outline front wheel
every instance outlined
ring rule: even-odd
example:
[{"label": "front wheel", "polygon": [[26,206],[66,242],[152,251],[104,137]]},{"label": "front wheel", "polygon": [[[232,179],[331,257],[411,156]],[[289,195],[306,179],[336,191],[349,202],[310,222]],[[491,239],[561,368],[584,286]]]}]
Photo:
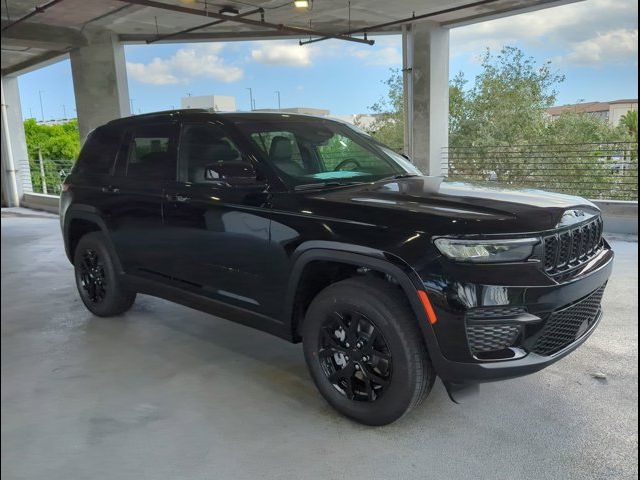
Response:
[{"label": "front wheel", "polygon": [[359,422],[370,425],[384,425],[395,421],[421,402],[428,394],[435,380],[435,373],[428,357],[414,314],[399,288],[378,278],[368,277],[356,277],[333,284],[318,294],[309,307],[302,328],[304,354],[312,377],[321,394],[337,411]]},{"label": "front wheel", "polygon": [[99,232],[92,232],[83,236],[79,241],[74,253],[74,264],[76,284],[81,298],[86,307],[95,315],[107,317],[122,314],[132,306],[136,297],[136,293],[127,290],[118,274],[113,260],[106,246],[103,234]]}]

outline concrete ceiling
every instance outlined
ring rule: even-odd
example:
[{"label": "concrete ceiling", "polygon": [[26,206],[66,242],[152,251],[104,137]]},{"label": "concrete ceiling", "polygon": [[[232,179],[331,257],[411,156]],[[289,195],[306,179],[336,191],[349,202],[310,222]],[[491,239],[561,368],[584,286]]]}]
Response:
[{"label": "concrete ceiling", "polygon": [[[85,34],[93,28],[102,28],[115,32],[123,42],[142,42],[155,40],[158,36],[177,32],[211,22],[214,18],[114,0],[61,0],[49,8],[2,32],[2,74],[23,72],[51,61],[86,43]],[[549,7],[570,2],[559,0],[487,0],[483,3],[476,0],[351,0],[350,19],[347,0],[314,0],[311,10],[296,10],[291,0],[219,0],[158,0],[164,4],[192,9],[202,13],[206,11],[218,13],[222,8],[231,7],[242,14],[257,8],[264,8],[264,20],[271,24],[281,24],[335,34],[367,28],[370,33],[389,33],[401,31],[399,25],[382,28],[368,28],[378,24],[472,4],[477,5],[430,17],[430,20],[449,26],[471,23],[515,13]],[[190,41],[280,38],[287,36],[304,39],[309,37],[257,25],[249,25],[232,22],[225,23],[172,37],[163,41]],[[28,0],[7,0],[2,6],[2,29],[12,22],[33,11],[35,2]],[[262,17],[257,13],[245,18],[258,21]],[[39,6],[46,4],[48,0],[40,0]]]}]

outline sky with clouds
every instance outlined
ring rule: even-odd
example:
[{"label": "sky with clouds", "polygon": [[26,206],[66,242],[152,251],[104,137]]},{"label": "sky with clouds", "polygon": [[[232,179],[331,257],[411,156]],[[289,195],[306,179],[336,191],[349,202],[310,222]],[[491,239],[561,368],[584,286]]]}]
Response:
[{"label": "sky with clouds", "polygon": [[[130,92],[134,113],[179,107],[182,96],[215,94],[236,96],[238,109],[249,109],[249,87],[253,92],[256,108],[273,108],[277,106],[276,91],[280,92],[283,107],[303,106],[329,109],[332,113],[342,115],[366,112],[386,91],[383,82],[389,75],[389,69],[402,66],[400,36],[378,36],[373,47],[337,41],[329,41],[300,47],[296,41],[278,41],[147,45],[130,45],[125,48]],[[566,81],[560,86],[558,104],[582,101],[638,98],[638,3],[634,0],[588,0],[578,3],[453,29],[450,38],[450,76],[462,71],[471,80],[479,71],[478,58],[487,47],[495,51],[506,45],[518,46],[540,63],[551,59],[556,69],[566,74]],[[64,110],[70,116],[74,115],[73,90],[69,62],[65,61],[19,77],[24,117],[41,117],[40,94],[43,98],[44,118],[61,118]]]}]

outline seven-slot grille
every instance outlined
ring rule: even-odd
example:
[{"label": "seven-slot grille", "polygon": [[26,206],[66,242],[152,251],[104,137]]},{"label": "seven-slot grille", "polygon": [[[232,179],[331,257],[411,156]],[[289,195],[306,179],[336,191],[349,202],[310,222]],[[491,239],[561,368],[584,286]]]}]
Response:
[{"label": "seven-slot grille", "polygon": [[591,221],[573,228],[561,231],[557,233],[544,238],[544,252],[545,258],[544,263],[546,272],[553,275],[564,273],[583,264],[595,255],[602,248],[602,234],[603,226],[602,219],[599,217]]},{"label": "seven-slot grille", "polygon": [[541,355],[551,355],[556,353],[564,348],[579,338],[593,323],[599,314],[601,309],[601,302],[605,287],[605,285],[582,300],[568,307],[553,313],[547,320],[540,334],[531,348],[531,351]]}]

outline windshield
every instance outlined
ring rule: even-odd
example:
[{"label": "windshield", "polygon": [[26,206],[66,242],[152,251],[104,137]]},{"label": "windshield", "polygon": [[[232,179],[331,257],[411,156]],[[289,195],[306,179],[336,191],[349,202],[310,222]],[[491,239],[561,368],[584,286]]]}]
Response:
[{"label": "windshield", "polygon": [[240,121],[235,124],[254,143],[264,156],[278,171],[283,179],[292,186],[334,183],[368,182],[398,175],[421,175],[420,171],[402,156],[379,144],[369,136],[341,123],[327,120],[273,118],[258,122]]}]

